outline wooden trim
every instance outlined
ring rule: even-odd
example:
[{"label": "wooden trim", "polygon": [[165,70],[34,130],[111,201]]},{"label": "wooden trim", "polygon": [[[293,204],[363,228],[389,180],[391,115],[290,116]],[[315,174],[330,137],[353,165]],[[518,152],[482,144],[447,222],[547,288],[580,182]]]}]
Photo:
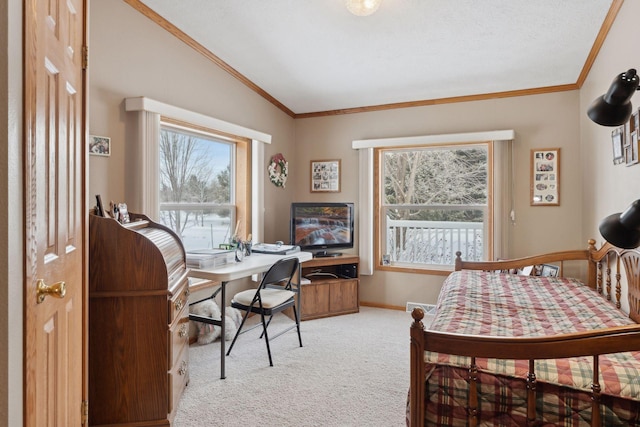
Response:
[{"label": "wooden trim", "polygon": [[409,425],[414,426],[424,426],[425,407],[424,403],[425,389],[424,383],[425,381],[425,365],[424,361],[425,343],[424,335],[425,331],[423,322],[424,312],[420,309],[414,309],[411,315],[413,319],[410,328],[410,382],[409,401],[410,399],[409,416],[410,420]]},{"label": "wooden trim", "polygon": [[576,83],[535,88],[471,95],[384,104],[305,113],[295,113],[279,101],[228,64],[150,8],[139,0],[125,0],[123,1],[208,59],[292,118],[297,119],[332,116],[397,109],[494,99],[543,94],[575,90],[581,88],[620,9],[624,0],[614,0],[598,34]]},{"label": "wooden trim", "polygon": [[189,123],[211,129],[231,135],[236,135],[239,137],[256,140],[265,143],[270,144],[272,140],[272,136],[266,133],[212,117],[206,114],[192,111],[146,97],[142,96],[125,98],[125,111],[130,112],[137,111],[160,117],[168,118],[169,117],[187,123]]},{"label": "wooden trim", "polygon": [[268,93],[203,46],[150,8],[139,0],[123,0],[136,10],[166,30],[171,34],[183,42],[248,87],[291,117],[295,118],[295,113]]},{"label": "wooden trim", "polygon": [[251,186],[252,178],[251,163],[251,144],[245,141],[238,141],[236,144],[235,194],[236,216],[239,225],[238,234],[242,240],[249,240],[249,237],[252,233],[251,227],[252,223],[251,218],[252,207]]},{"label": "wooden trim", "polygon": [[196,131],[205,135],[236,143],[241,142],[250,143],[252,139],[218,130],[196,124],[190,122],[161,115],[161,124],[164,123],[191,131]]},{"label": "wooden trim", "polygon": [[[381,262],[382,258],[381,250],[382,251],[380,231],[381,229],[381,219],[380,215],[381,207],[380,193],[381,189],[381,160],[383,152],[383,148],[375,148],[373,158],[373,175],[374,179],[373,188],[373,225],[374,229],[373,236],[373,244],[374,248],[373,257],[370,261],[373,272],[384,269]],[[400,269],[399,271],[404,271],[404,269]]]},{"label": "wooden trim", "polygon": [[402,306],[398,306],[373,302],[371,302],[361,301],[359,305],[362,306],[375,308],[386,309],[401,311],[405,311],[407,309],[406,308]]},{"label": "wooden trim", "polygon": [[579,85],[575,84],[569,84],[528,89],[462,96],[425,100],[376,105],[326,111],[296,114],[293,117],[297,119],[329,116],[350,114],[386,110],[437,105],[503,98],[543,94],[575,90],[579,89]]},{"label": "wooden trim", "polygon": [[624,0],[614,0],[612,3],[589,54],[576,83],[579,89],[582,87],[600,50],[617,15],[622,5]]},{"label": "wooden trim", "polygon": [[442,134],[436,134],[402,137],[383,138],[352,140],[352,149],[380,148],[384,149],[432,146],[439,146],[447,144],[465,144],[482,143],[490,141],[510,141],[515,139],[515,132],[512,128],[508,130],[501,130],[474,132],[469,132]]},{"label": "wooden trim", "polygon": [[[489,141],[487,144],[487,186],[488,190],[487,205],[488,208],[486,222],[487,220],[487,234],[491,237],[486,247],[487,253],[487,257],[490,259],[494,259],[496,255],[495,252],[495,241],[496,237],[494,232],[495,228],[495,223],[494,219],[496,214],[496,210],[494,194],[497,190],[494,186],[494,169],[495,165],[494,160],[494,147],[495,141]],[[500,213],[502,208],[500,205]],[[514,198],[511,193],[511,198]]]},{"label": "wooden trim", "polygon": [[[374,250],[372,264],[373,270],[444,276],[448,275],[453,271],[452,267],[446,265],[441,268],[435,268],[431,265],[423,267],[411,264],[382,265],[382,258],[381,225],[381,205],[380,200],[381,184],[382,154],[386,151],[392,151],[404,148],[400,145],[389,147],[374,147],[374,183],[373,218],[374,229],[378,230],[374,233]],[[487,232],[491,238],[487,246],[488,257],[493,257],[495,245],[494,240],[494,220],[495,211],[494,200],[493,173],[494,162],[493,157],[495,141],[488,140],[469,142],[446,142],[435,144],[429,144],[422,147],[482,146],[487,148],[487,165],[488,171],[487,186],[489,190],[487,217]],[[407,148],[421,149],[420,145],[408,145]]]},{"label": "wooden trim", "polygon": [[417,274],[423,274],[441,276],[446,276],[450,275],[453,270],[449,268],[444,270],[429,268],[419,268],[415,266],[408,264],[407,267],[394,266],[390,265],[382,265],[379,263],[380,257],[375,260],[376,264],[374,264],[375,270],[382,271],[397,272]]}]

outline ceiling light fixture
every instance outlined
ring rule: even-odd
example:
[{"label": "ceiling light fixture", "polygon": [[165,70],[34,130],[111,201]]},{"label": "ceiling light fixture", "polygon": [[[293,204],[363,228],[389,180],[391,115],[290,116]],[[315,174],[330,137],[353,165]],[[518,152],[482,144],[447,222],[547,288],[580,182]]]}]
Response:
[{"label": "ceiling light fixture", "polygon": [[635,92],[639,87],[639,79],[635,69],[631,69],[620,74],[615,78],[606,94],[603,95],[594,100],[588,110],[587,114],[592,121],[603,126],[619,126],[627,122],[631,116],[632,110],[631,98]]},{"label": "ceiling light fixture", "polygon": [[353,14],[359,16],[367,16],[373,14],[378,8],[382,0],[346,0],[346,6],[349,11]]}]

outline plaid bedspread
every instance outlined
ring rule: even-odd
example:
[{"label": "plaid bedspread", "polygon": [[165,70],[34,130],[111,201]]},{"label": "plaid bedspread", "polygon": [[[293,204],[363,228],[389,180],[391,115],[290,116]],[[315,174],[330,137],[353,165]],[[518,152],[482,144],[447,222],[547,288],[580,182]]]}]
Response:
[{"label": "plaid bedspread", "polygon": [[[448,332],[480,335],[532,337],[591,330],[635,323],[595,292],[574,279],[523,276],[475,271],[459,271],[451,274],[446,280],[439,297],[436,316],[429,329]],[[538,382],[536,404],[540,425],[555,425],[574,426],[589,425],[591,409],[592,357],[536,361],[535,370]],[[528,360],[502,360],[478,358],[480,415],[481,425],[526,425],[526,375],[528,371]],[[469,358],[428,352],[424,355],[427,368],[426,425],[467,425],[467,412]],[[600,356],[600,379],[604,425],[640,425],[640,351]]]}]

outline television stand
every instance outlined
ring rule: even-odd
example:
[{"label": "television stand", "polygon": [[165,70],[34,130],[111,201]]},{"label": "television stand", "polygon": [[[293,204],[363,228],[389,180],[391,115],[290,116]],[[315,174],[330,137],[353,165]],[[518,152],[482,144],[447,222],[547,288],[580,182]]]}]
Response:
[{"label": "television stand", "polygon": [[313,256],[317,258],[326,258],[342,256],[344,254],[340,252],[333,252],[322,251],[315,253]]},{"label": "television stand", "polygon": [[334,255],[317,257],[302,263],[301,268],[302,276],[308,278],[310,282],[301,286],[300,301],[300,320],[307,320],[352,313],[357,313],[359,309],[359,257],[347,254]]}]

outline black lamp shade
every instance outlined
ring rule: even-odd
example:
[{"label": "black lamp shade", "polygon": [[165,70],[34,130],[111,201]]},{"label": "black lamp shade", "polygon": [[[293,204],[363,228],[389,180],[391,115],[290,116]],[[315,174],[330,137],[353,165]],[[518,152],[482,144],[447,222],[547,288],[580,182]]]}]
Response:
[{"label": "black lamp shade", "polygon": [[627,249],[637,248],[640,244],[640,200],[636,200],[623,212],[610,215],[603,220],[599,226],[599,230],[602,236],[610,243],[618,248]]},{"label": "black lamp shade", "polygon": [[632,112],[631,97],[638,88],[639,80],[635,69],[629,69],[628,71],[617,76],[612,83],[607,93],[595,99],[589,108],[587,113],[590,119],[596,123],[605,126],[619,126],[625,123],[630,117]]}]

